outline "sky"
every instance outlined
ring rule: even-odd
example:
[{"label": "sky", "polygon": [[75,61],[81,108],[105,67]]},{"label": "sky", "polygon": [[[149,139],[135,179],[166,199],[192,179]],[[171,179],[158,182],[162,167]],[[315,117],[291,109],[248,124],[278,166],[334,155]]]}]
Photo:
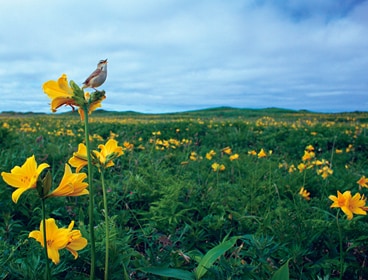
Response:
[{"label": "sky", "polygon": [[[33,112],[50,112],[50,99],[42,92],[42,84],[49,80],[56,80],[64,73],[79,85],[94,71],[99,60],[108,58],[108,76],[106,81],[99,89],[106,91],[107,98],[102,102],[102,109],[113,111],[133,111],[145,113],[157,113],[178,112],[224,106],[240,108],[279,108],[325,112],[368,111],[368,1],[356,0],[154,0],[57,1],[35,0],[13,0],[1,2],[0,18],[0,93],[3,98],[0,104],[0,111]],[[71,107],[61,108],[59,112],[69,111]]]}]

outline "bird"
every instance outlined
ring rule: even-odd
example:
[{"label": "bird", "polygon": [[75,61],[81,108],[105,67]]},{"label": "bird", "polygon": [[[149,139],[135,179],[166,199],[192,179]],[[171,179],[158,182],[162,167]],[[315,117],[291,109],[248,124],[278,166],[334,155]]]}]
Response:
[{"label": "bird", "polygon": [[90,75],[83,83],[82,89],[87,88],[92,88],[96,90],[96,88],[102,85],[105,81],[107,77],[107,59],[103,60],[100,60],[95,71],[92,73]]}]

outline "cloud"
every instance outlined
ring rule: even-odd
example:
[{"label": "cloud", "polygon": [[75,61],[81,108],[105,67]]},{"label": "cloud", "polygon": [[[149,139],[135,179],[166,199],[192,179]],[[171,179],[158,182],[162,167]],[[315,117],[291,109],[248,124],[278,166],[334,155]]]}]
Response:
[{"label": "cloud", "polygon": [[131,110],[149,112],[165,112],[217,106],[255,107],[279,107],[295,109],[310,109],[323,111],[362,110],[366,108],[368,83],[365,74],[368,64],[368,54],[367,21],[368,5],[366,1],[311,0],[307,1],[236,1],[226,2],[217,0],[187,1],[121,1],[113,0],[93,2],[68,0],[56,2],[14,0],[3,4],[0,13],[3,22],[8,28],[0,30],[0,36],[4,39],[0,47],[0,91],[6,100],[0,106],[0,111],[11,109],[17,111],[48,111],[48,100],[41,90],[42,83],[50,79],[57,79],[61,73],[67,73],[69,78],[81,83],[95,68],[100,59],[109,58],[108,78],[103,87],[109,95],[102,107],[108,110]]}]

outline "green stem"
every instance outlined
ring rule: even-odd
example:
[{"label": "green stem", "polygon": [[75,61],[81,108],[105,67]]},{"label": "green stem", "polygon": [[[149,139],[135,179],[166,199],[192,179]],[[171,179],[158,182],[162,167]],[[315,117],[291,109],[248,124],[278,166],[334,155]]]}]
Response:
[{"label": "green stem", "polygon": [[342,234],[341,229],[339,222],[339,212],[340,212],[339,210],[336,216],[336,221],[338,230],[339,240],[340,259],[340,275],[339,279],[342,280],[343,278],[344,261],[343,250]]},{"label": "green stem", "polygon": [[90,235],[91,253],[91,257],[90,278],[91,280],[95,279],[95,258],[96,260],[95,251],[95,245],[94,222],[94,189],[92,185],[93,180],[92,167],[91,151],[89,137],[89,132],[88,109],[88,104],[84,104],[83,107],[84,116],[85,132],[85,143],[87,152],[88,170],[89,197],[89,223]]},{"label": "green stem", "polygon": [[105,218],[105,264],[105,268],[104,279],[107,280],[108,278],[108,274],[109,270],[108,265],[109,267],[109,229],[108,212],[107,197],[107,193],[105,184],[104,179],[104,174],[102,169],[101,174],[101,181],[103,193],[104,212]]},{"label": "green stem", "polygon": [[45,256],[46,270],[46,274],[45,279],[49,280],[50,279],[51,279],[49,263],[48,253],[47,246],[46,227],[46,218],[45,203],[45,199],[42,198],[41,200],[42,210],[42,214],[43,232],[43,236],[44,250]]},{"label": "green stem", "polygon": [[303,183],[302,187],[306,188],[305,183],[306,185],[306,175],[307,169],[304,169],[303,172],[304,173],[303,176],[304,174],[303,179]]}]

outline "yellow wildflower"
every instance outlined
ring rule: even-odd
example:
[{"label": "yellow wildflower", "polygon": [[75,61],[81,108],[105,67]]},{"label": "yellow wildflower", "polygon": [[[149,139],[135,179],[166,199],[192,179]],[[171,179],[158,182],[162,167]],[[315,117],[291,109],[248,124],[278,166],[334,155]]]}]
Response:
[{"label": "yellow wildflower", "polygon": [[306,200],[310,200],[310,194],[306,189],[305,191],[304,187],[301,187],[300,192],[299,190],[299,195],[305,199]]},{"label": "yellow wildflower", "polygon": [[332,195],[329,196],[329,199],[333,201],[333,204],[329,207],[334,208],[341,208],[342,211],[347,215],[347,219],[350,220],[353,218],[353,214],[364,215],[366,215],[366,209],[367,209],[365,205],[366,201],[364,197],[357,193],[352,197],[350,191],[345,191],[342,195],[338,190],[337,192],[338,196],[337,197]]},{"label": "yellow wildflower", "polygon": [[312,145],[308,145],[305,149],[306,151],[310,152],[314,151],[314,147]]},{"label": "yellow wildflower", "polygon": [[223,171],[225,170],[225,166],[222,164],[216,163],[216,162],[211,165],[211,166],[214,172]]},{"label": "yellow wildflower", "polygon": [[330,168],[328,167],[330,166],[325,166],[321,168],[322,169],[317,170],[317,174],[322,176],[323,179],[326,179],[328,176],[333,174],[333,170]]},{"label": "yellow wildflower", "polygon": [[88,187],[88,183],[84,182],[83,182],[87,177],[88,176],[84,173],[72,173],[70,166],[67,164],[65,164],[65,170],[64,175],[58,187],[48,195],[47,194],[48,197],[65,196],[79,196],[89,194],[89,192],[86,188]]},{"label": "yellow wildflower", "polygon": [[41,173],[44,169],[49,167],[49,164],[43,163],[38,166],[34,155],[29,157],[22,166],[16,166],[12,169],[10,173],[2,172],[1,175],[4,181],[9,185],[17,189],[12,193],[12,199],[15,204],[21,195],[26,191],[30,189],[35,189],[38,178]]},{"label": "yellow wildflower", "polygon": [[97,147],[100,149],[100,152],[94,150],[93,152],[100,164],[106,168],[109,167],[114,166],[113,160],[122,155],[123,155],[123,151],[121,146],[118,146],[118,142],[114,139],[109,139],[106,143],[105,145],[101,144]]},{"label": "yellow wildflower", "polygon": [[57,81],[53,80],[48,81],[43,84],[43,90],[48,96],[51,100],[51,111],[56,112],[58,108],[64,105],[71,106],[74,111],[74,106],[79,106],[78,111],[82,120],[84,119],[84,112],[81,107],[88,104],[88,113],[90,113],[97,108],[101,106],[101,102],[105,99],[105,91],[97,91],[92,95],[87,92],[86,93],[77,85],[72,81],[70,83],[70,87],[68,84],[67,75],[63,74]]},{"label": "yellow wildflower", "polygon": [[126,141],[124,141],[123,145],[125,149],[129,150],[133,150],[134,146],[133,144]]},{"label": "yellow wildflower", "polygon": [[51,100],[51,110],[52,112],[56,112],[58,108],[62,106],[63,105],[68,105],[72,107],[74,109],[73,105],[74,106],[78,106],[78,105],[75,100],[75,96],[72,88],[68,85],[67,76],[66,74],[62,74],[62,75],[57,81],[53,80],[48,81],[43,84],[43,91],[48,95]]},{"label": "yellow wildflower", "polygon": [[368,179],[364,176],[362,176],[357,182],[357,183],[359,186],[359,188],[366,187],[364,188],[368,188]]},{"label": "yellow wildflower", "polygon": [[306,151],[308,150],[304,151],[304,154],[302,158],[302,161],[307,161],[313,159],[315,157],[315,153],[311,151]]},{"label": "yellow wildflower", "polygon": [[119,135],[111,131],[110,130],[110,134],[109,138],[114,139],[118,137]]},{"label": "yellow wildflower", "polygon": [[294,172],[295,170],[296,172],[296,169],[293,163],[289,168],[288,171],[290,173]]},{"label": "yellow wildflower", "polygon": [[299,171],[302,172],[307,168],[305,164],[304,163],[300,163],[297,168],[298,168]]},{"label": "yellow wildflower", "polygon": [[239,159],[239,154],[235,153],[237,154],[234,154],[229,157],[230,161],[236,160]]},{"label": "yellow wildflower", "polygon": [[251,155],[257,155],[257,152],[254,150],[250,151],[248,151],[248,154]]},{"label": "yellow wildflower", "polygon": [[195,152],[191,152],[190,157],[189,155],[190,160],[195,161],[199,158],[197,158],[197,153]]},{"label": "yellow wildflower", "polygon": [[211,160],[214,155],[216,155],[216,152],[213,150],[209,151],[211,152],[206,153],[206,159]]},{"label": "yellow wildflower", "polygon": [[350,143],[346,149],[346,153],[348,153],[352,151],[353,149],[353,145],[351,144]]},{"label": "yellow wildflower", "polygon": [[264,150],[263,147],[258,154],[258,158],[262,158],[267,156],[267,155]]},{"label": "yellow wildflower", "polygon": [[232,151],[230,147],[226,147],[221,150],[221,151],[226,154],[229,155],[233,154],[232,153]]},{"label": "yellow wildflower", "polygon": [[75,168],[76,168],[76,172],[79,172],[82,168],[88,164],[87,157],[87,150],[85,145],[81,143],[78,146],[78,151],[73,153],[72,159],[71,157],[68,162],[68,163]]},{"label": "yellow wildflower", "polygon": [[[78,257],[78,253],[76,251],[84,248],[87,244],[87,239],[83,238],[79,230],[72,230],[74,225],[74,221],[71,222],[67,229],[65,228],[58,228],[56,224],[54,219],[50,218],[46,220],[46,240],[48,256],[56,265],[60,262],[59,250],[64,249],[64,248],[70,251],[76,259]],[[36,230],[29,233],[29,238],[33,238],[40,243],[43,248],[44,246],[44,232],[43,223],[41,220],[40,227],[40,231]]]}]

